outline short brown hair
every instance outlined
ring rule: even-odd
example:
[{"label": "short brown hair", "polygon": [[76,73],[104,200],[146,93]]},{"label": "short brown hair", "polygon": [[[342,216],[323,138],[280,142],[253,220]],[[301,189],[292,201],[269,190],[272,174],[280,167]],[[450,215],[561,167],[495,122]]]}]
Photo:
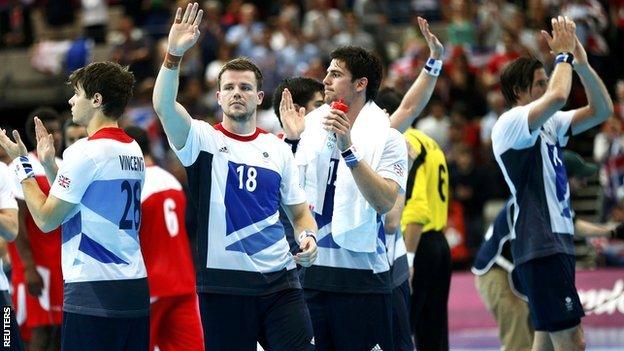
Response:
[{"label": "short brown hair", "polygon": [[510,107],[517,103],[518,97],[514,88],[518,88],[522,91],[530,89],[533,83],[534,76],[534,72],[539,69],[544,67],[540,61],[532,57],[520,57],[508,64],[503,70],[500,77],[501,90],[507,104]]},{"label": "short brown hair", "polygon": [[95,62],[74,71],[69,77],[68,82],[72,87],[76,88],[80,85],[85,92],[87,98],[92,98],[96,92],[101,94],[103,100],[102,105],[104,114],[108,117],[118,119],[122,115],[129,100],[132,96],[132,92],[135,81],[133,73],[128,70],[128,67],[123,67],[116,63],[107,61],[105,62]]},{"label": "short brown hair", "polygon": [[239,57],[229,61],[223,65],[218,75],[218,88],[220,91],[221,83],[221,78],[224,72],[229,70],[232,71],[250,71],[254,73],[256,80],[257,86],[257,90],[260,91],[262,87],[263,76],[259,68],[249,59],[245,57]]},{"label": "short brown hair", "polygon": [[331,59],[339,60],[345,63],[346,68],[352,75],[352,82],[360,78],[367,78],[368,81],[366,89],[365,99],[367,102],[375,99],[381,83],[383,67],[380,59],[373,53],[361,47],[355,46],[344,46],[336,49],[330,53]]}]

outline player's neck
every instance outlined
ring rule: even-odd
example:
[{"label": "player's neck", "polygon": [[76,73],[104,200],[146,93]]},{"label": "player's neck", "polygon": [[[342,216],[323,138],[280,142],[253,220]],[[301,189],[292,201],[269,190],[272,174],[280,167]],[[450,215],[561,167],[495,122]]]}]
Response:
[{"label": "player's neck", "polygon": [[117,120],[111,119],[101,114],[96,114],[89,122],[87,126],[87,132],[88,136],[91,136],[101,129],[106,128],[118,128],[118,124]]},{"label": "player's neck", "polygon": [[348,117],[352,127],[357,117],[364,106],[366,102],[364,97],[359,97],[349,104],[349,112],[347,113],[347,117]]},{"label": "player's neck", "polygon": [[254,116],[244,121],[238,121],[226,116],[224,116],[222,124],[225,130],[234,134],[242,136],[252,135],[256,130],[256,120]]},{"label": "player's neck", "polygon": [[154,165],[155,163],[151,155],[145,154],[144,155],[144,162],[146,167],[148,167]]}]

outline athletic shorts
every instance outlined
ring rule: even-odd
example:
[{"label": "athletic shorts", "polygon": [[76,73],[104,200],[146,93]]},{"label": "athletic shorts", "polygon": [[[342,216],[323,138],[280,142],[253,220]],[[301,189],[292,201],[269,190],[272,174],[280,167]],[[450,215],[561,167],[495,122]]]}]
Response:
[{"label": "athletic shorts", "polygon": [[231,295],[208,293],[198,293],[206,350],[221,350],[256,351],[258,341],[266,350],[277,351],[314,351],[314,342],[310,317],[301,289],[287,289],[268,295],[258,296]]},{"label": "athletic shorts", "polygon": [[530,315],[536,331],[554,332],[568,329],[580,324],[580,319],[585,315],[575,286],[575,256],[564,254],[556,254],[549,256],[533,259],[519,265],[515,268],[522,292],[526,294],[529,302]]},{"label": "athletic shorts", "polygon": [[179,350],[192,351],[203,351],[204,347],[203,334],[200,320],[198,299],[196,293],[185,295],[160,297],[151,303],[150,308],[150,350],[154,350],[157,345],[160,351],[175,351]]},{"label": "athletic shorts", "polygon": [[393,331],[395,350],[406,351],[413,351],[415,348],[412,338],[412,328],[409,321],[410,301],[411,301],[409,280],[405,280],[402,284],[394,288],[392,297]]},{"label": "athletic shorts", "polygon": [[62,313],[63,293],[63,282],[62,273],[60,267],[50,269],[47,267],[37,265],[37,269],[43,280],[44,287],[40,296],[36,297],[26,292],[26,325],[30,328],[53,325],[61,325],[63,312]]},{"label": "athletic shorts", "polygon": [[313,323],[316,351],[329,351],[394,350],[393,341],[392,314],[392,294],[375,294],[365,293],[361,294],[332,292],[313,290],[304,290]]},{"label": "athletic shorts", "polygon": [[149,347],[149,317],[122,318],[102,317],[65,312],[64,311],[61,334],[61,349],[64,351],[108,351],[112,350],[121,351],[148,351]]}]

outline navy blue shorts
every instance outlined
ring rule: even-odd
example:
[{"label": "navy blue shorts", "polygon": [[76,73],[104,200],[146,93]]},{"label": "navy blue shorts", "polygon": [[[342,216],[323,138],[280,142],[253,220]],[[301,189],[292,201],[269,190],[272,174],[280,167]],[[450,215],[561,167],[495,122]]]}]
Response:
[{"label": "navy blue shorts", "polygon": [[580,323],[581,318],[585,315],[575,286],[575,256],[564,254],[557,254],[531,260],[521,264],[515,268],[522,292],[526,294],[529,301],[530,314],[535,330],[539,331],[554,332],[572,328]]},{"label": "navy blue shorts", "polygon": [[299,289],[290,289],[263,296],[230,295],[207,293],[198,293],[202,325],[204,334],[205,350],[212,350],[257,351],[257,341],[266,349],[273,351],[290,351],[294,350],[309,351],[314,350],[312,326],[309,313],[303,297],[303,291]]},{"label": "navy blue shorts", "polygon": [[409,319],[410,303],[410,289],[409,280],[405,280],[404,283],[394,288],[392,297],[393,325],[395,350],[406,351],[413,351],[415,348],[412,338],[411,328]]},{"label": "navy blue shorts", "polygon": [[126,351],[142,350],[147,351],[149,348],[149,317],[124,318],[102,317],[65,312],[63,312],[63,316],[61,336],[61,349],[64,351],[82,351],[86,350],[95,351],[99,351],[122,350]]},{"label": "navy blue shorts", "polygon": [[392,294],[369,294],[339,293],[314,290],[304,290],[314,328],[316,351],[351,351],[374,350],[394,350],[393,343],[392,314]]},{"label": "navy blue shorts", "polygon": [[[0,291],[0,304],[2,307],[2,341],[0,350],[22,351],[24,348],[19,330],[19,327],[15,318],[15,310],[13,309],[10,295],[8,291]],[[5,318],[9,318],[9,323],[5,325]]]}]

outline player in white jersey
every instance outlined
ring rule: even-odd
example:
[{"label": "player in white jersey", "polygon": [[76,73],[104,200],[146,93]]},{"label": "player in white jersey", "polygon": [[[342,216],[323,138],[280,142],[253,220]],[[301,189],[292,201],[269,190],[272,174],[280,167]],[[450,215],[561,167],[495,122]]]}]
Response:
[{"label": "player in white jersey", "polygon": [[[168,50],[154,87],[154,106],[173,149],[187,170],[191,206],[195,211],[198,221],[196,239],[197,265],[197,284],[206,350],[256,350],[256,341],[272,350],[310,350],[314,348],[311,321],[295,269],[296,265],[309,266],[316,258],[316,226],[308,208],[291,151],[288,146],[276,137],[256,128],[256,109],[263,99],[261,71],[248,59],[235,59],[225,64],[219,73],[217,99],[223,110],[223,123],[214,126],[191,118],[183,106],[176,102],[180,62],[184,53],[194,45],[199,36],[198,28],[203,13],[196,4],[189,4],[184,12],[179,8],[169,35]],[[278,219],[280,203],[286,211],[297,233],[297,241],[302,251],[292,256],[283,229]]]},{"label": "player in white jersey", "polygon": [[[555,65],[549,82],[541,62],[531,58],[520,58],[510,63],[501,74],[501,87],[506,100],[511,109],[501,115],[492,129],[493,152],[512,195],[514,209],[511,233],[513,257],[521,287],[528,297],[532,320],[536,331],[533,346],[534,350],[548,349],[548,340],[552,341],[555,350],[583,350],[585,345],[580,320],[584,314],[574,283],[574,268],[573,223],[567,174],[564,166],[562,149],[567,143],[571,135],[576,135],[601,123],[613,113],[613,104],[603,83],[588,63],[586,52],[576,37],[574,22],[560,16],[552,19],[552,35],[541,31],[551,49],[556,54]],[[566,104],[571,88],[573,72],[577,73],[585,89],[589,105],[578,109],[564,112],[559,110]]]},{"label": "player in white jersey", "polygon": [[[65,151],[63,164],[57,170],[55,164],[46,164],[45,168],[56,174],[49,196],[44,195],[33,178],[33,171],[24,145],[17,132],[13,131],[14,143],[3,129],[0,133],[0,144],[15,161],[15,170],[21,184],[27,206],[37,225],[43,232],[49,232],[62,224],[62,266],[64,282],[62,350],[147,350],[149,342],[149,294],[145,268],[140,249],[138,235],[141,217],[141,191],[144,180],[144,160],[138,144],[117,126],[117,122],[131,96],[134,78],[130,71],[113,62],[96,62],[73,72],[68,81],[74,89],[75,95],[69,100],[73,121],[87,127],[88,138],[79,140]],[[40,160],[49,160],[54,151],[52,136],[48,134],[40,120],[36,119],[37,150]]]},{"label": "player in white jersey", "polygon": [[[0,161],[0,237],[4,240],[8,242],[14,241],[18,233],[18,206],[14,196],[13,188],[10,174],[7,165]],[[9,335],[8,338],[3,339],[3,348],[7,348],[11,350],[23,350],[23,346],[19,331],[19,328],[15,317],[15,311],[11,305],[10,288],[8,280],[2,268],[3,262],[0,258],[0,305],[4,308],[10,308],[10,326],[3,326],[3,335]]]}]

